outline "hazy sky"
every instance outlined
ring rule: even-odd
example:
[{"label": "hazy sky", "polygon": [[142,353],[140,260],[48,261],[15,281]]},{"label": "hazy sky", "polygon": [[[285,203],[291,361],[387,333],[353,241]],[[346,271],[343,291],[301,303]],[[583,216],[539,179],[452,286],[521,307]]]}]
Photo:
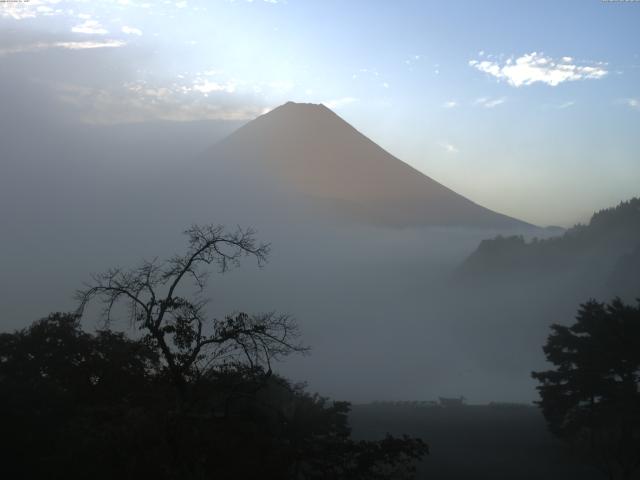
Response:
[{"label": "hazy sky", "polygon": [[507,1],[387,1],[239,0],[175,1],[101,0],[83,1],[33,0],[24,3],[0,2],[0,79],[4,93],[33,116],[62,112],[74,121],[110,125],[157,121],[182,122],[211,119],[243,122],[288,100],[324,103],[389,151],[435,179],[484,206],[534,223],[570,225],[595,211],[640,193],[640,3],[592,0],[511,2]]}]

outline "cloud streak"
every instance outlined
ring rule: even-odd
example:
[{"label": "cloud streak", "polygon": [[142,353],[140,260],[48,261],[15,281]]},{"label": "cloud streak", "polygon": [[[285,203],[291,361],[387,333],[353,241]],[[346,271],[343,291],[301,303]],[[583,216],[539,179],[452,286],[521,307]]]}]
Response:
[{"label": "cloud streak", "polygon": [[555,106],[558,109],[564,109],[569,108],[575,105],[575,102],[573,101],[568,101]]},{"label": "cloud streak", "polygon": [[190,88],[185,86],[185,91],[192,90],[206,95],[210,93],[219,92],[233,93],[236,91],[237,87],[236,83],[232,81],[222,83],[206,80],[202,80],[192,85],[194,86]]},{"label": "cloud streak", "polygon": [[494,77],[501,81],[506,81],[510,86],[518,87],[541,83],[551,86],[556,86],[565,82],[589,79],[600,79],[608,74],[605,64],[601,62],[580,65],[571,57],[566,56],[556,60],[541,53],[533,52],[515,58],[511,57],[503,63],[489,59],[469,61],[469,66]]},{"label": "cloud streak", "polygon": [[459,152],[459,149],[454,145],[450,143],[444,142],[443,141],[440,145],[447,153],[454,154]]},{"label": "cloud streak", "polygon": [[104,41],[88,41],[76,42],[72,41],[62,42],[54,42],[48,43],[44,42],[0,48],[0,57],[9,55],[36,52],[53,49],[82,50],[89,49],[112,48],[116,48],[125,46],[126,42],[119,40],[108,40]]},{"label": "cloud streak", "polygon": [[103,35],[109,33],[107,29],[102,26],[98,21],[94,20],[86,20],[86,21],[73,27],[72,27],[71,31],[75,33]]},{"label": "cloud streak", "polygon": [[640,111],[640,99],[638,98],[629,98],[624,100],[624,103],[629,107],[637,111]]},{"label": "cloud streak", "polygon": [[495,98],[481,97],[474,101],[474,105],[479,106],[486,108],[493,108],[502,104],[506,102],[506,97]]},{"label": "cloud streak", "polygon": [[155,87],[142,83],[130,83],[118,88],[106,89],[67,83],[53,85],[55,95],[58,100],[74,108],[84,123],[99,125],[128,124],[156,121],[188,122],[202,120],[250,120],[263,113],[264,106],[248,104],[241,104],[237,101],[228,102],[222,98],[208,99],[200,95],[191,95],[186,91],[175,88]]},{"label": "cloud streak", "polygon": [[142,36],[142,34],[143,34],[141,30],[137,28],[128,26],[122,26],[121,31],[126,34],[131,35]]},{"label": "cloud streak", "polygon": [[341,98],[324,101],[321,103],[330,109],[338,109],[342,107],[353,103],[357,101],[357,99],[353,97],[345,97]]}]

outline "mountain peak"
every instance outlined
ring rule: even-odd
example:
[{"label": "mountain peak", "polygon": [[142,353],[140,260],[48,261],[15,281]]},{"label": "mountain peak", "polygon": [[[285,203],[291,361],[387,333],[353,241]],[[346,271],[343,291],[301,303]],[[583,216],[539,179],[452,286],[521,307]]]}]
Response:
[{"label": "mountain peak", "polygon": [[336,114],[323,104],[319,103],[301,103],[289,101],[264,114],[268,116],[274,116],[271,114],[281,114],[292,115],[307,116],[330,113],[334,115]]},{"label": "mountain peak", "polygon": [[321,103],[301,102],[288,101],[273,110],[282,109],[309,109],[313,108],[328,109],[325,105]]},{"label": "mountain peak", "polygon": [[269,177],[279,189],[291,191],[340,211],[363,222],[395,226],[451,225],[489,227],[523,227],[525,223],[486,209],[457,194],[388,153],[323,104],[287,102],[242,127],[217,145],[213,153],[219,164],[231,165],[266,182]]}]

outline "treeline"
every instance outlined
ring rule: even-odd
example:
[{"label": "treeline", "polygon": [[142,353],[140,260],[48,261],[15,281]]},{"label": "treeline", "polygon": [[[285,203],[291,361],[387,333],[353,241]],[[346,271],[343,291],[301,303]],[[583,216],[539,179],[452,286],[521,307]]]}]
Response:
[{"label": "treeline", "polygon": [[634,290],[638,283],[637,279],[632,278],[631,272],[640,266],[640,198],[634,198],[615,207],[596,212],[587,225],[579,224],[567,230],[563,235],[544,239],[534,238],[527,242],[523,236],[499,236],[481,242],[477,249],[459,268],[457,278],[461,279],[478,277],[483,278],[510,276],[528,277],[533,273],[561,273],[569,271],[585,277],[605,276],[596,280],[611,291],[621,293],[620,288]]},{"label": "treeline", "polygon": [[416,462],[427,452],[427,446],[420,439],[388,437],[380,441],[353,441],[348,424],[349,403],[335,402],[306,392],[302,385],[293,385],[283,378],[259,368],[239,365],[213,369],[190,381],[187,401],[178,407],[174,383],[158,351],[142,340],[131,340],[121,333],[104,330],[93,334],[82,331],[78,315],[56,313],[19,332],[0,334],[0,394],[2,468],[9,478],[87,479],[134,479],[265,478],[324,479],[412,478]]}]

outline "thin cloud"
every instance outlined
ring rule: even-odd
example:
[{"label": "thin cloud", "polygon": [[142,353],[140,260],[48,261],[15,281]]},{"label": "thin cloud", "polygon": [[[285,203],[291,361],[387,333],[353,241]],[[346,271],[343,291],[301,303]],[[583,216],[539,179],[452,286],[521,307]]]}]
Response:
[{"label": "thin cloud", "polygon": [[75,33],[90,34],[94,34],[103,35],[109,33],[98,21],[94,20],[86,20],[86,21],[73,27],[72,27],[71,31]]},{"label": "thin cloud", "polygon": [[55,47],[68,49],[75,50],[90,49],[103,48],[114,48],[126,46],[126,42],[119,40],[107,40],[109,41],[98,42],[94,41],[78,42],[58,42],[52,45],[56,46]]},{"label": "thin cloud", "polygon": [[640,99],[638,98],[628,98],[624,100],[624,103],[629,107],[635,110],[640,111]]},{"label": "thin cloud", "polygon": [[493,108],[506,102],[506,97],[495,98],[481,97],[474,101],[474,105],[479,106],[486,108]]},{"label": "thin cloud", "polygon": [[126,34],[131,35],[142,36],[143,34],[142,30],[139,29],[134,27],[126,26],[122,26],[121,31]]},{"label": "thin cloud", "polygon": [[195,91],[200,93],[207,94],[215,92],[219,92],[234,93],[237,87],[236,83],[232,82],[219,83],[217,82],[207,80],[203,80],[194,84],[191,90]]},{"label": "thin cloud", "polygon": [[125,46],[126,42],[119,40],[107,40],[105,41],[64,42],[56,42],[48,43],[42,42],[24,45],[20,45],[4,48],[0,48],[0,56],[4,56],[16,54],[36,52],[52,49],[82,50],[87,49],[112,48],[116,48]]},{"label": "thin cloud", "polygon": [[448,109],[457,107],[459,105],[458,102],[457,102],[453,100],[449,100],[451,101],[448,101],[443,104],[443,108],[447,108]]},{"label": "thin cloud", "polygon": [[454,145],[450,143],[444,142],[443,142],[439,144],[447,153],[454,154],[459,152],[459,149]]},{"label": "thin cloud", "polygon": [[115,89],[98,88],[72,84],[58,84],[53,86],[57,99],[65,104],[72,106],[77,111],[80,118],[84,123],[99,125],[128,124],[158,121],[188,122],[203,120],[250,120],[262,114],[264,107],[255,105],[224,104],[217,99],[213,101],[204,99],[201,95],[185,95],[165,87],[151,87],[143,83],[131,83]]},{"label": "thin cloud", "polygon": [[410,71],[414,71],[414,66],[418,64],[422,59],[424,55],[417,54],[413,54],[415,55],[412,55],[408,58],[404,60],[404,64],[408,66],[409,70]]},{"label": "thin cloud", "polygon": [[558,109],[564,109],[572,107],[576,103],[573,101],[568,101],[555,106]]},{"label": "thin cloud", "polygon": [[28,4],[8,2],[9,3],[0,3],[0,18],[11,18],[15,20],[20,20],[32,18],[36,17],[38,13],[36,9],[28,8],[30,7]]},{"label": "thin cloud", "polygon": [[599,62],[586,65],[580,65],[571,57],[565,56],[557,60],[537,52],[533,52],[516,58],[511,57],[503,63],[490,60],[469,60],[469,65],[480,71],[488,74],[515,87],[530,85],[538,82],[551,86],[556,86],[564,82],[591,79],[600,79],[608,74],[605,63]]},{"label": "thin cloud", "polygon": [[334,99],[322,102],[323,105],[330,109],[338,109],[342,107],[353,103],[357,101],[357,99],[353,97],[344,97],[342,98]]},{"label": "thin cloud", "polygon": [[[10,18],[16,20],[30,19],[45,16],[68,16],[73,17],[75,12],[71,9],[63,8],[62,0],[6,0],[4,1],[0,0],[0,18]],[[78,13],[77,17],[83,19],[88,16]]]}]

